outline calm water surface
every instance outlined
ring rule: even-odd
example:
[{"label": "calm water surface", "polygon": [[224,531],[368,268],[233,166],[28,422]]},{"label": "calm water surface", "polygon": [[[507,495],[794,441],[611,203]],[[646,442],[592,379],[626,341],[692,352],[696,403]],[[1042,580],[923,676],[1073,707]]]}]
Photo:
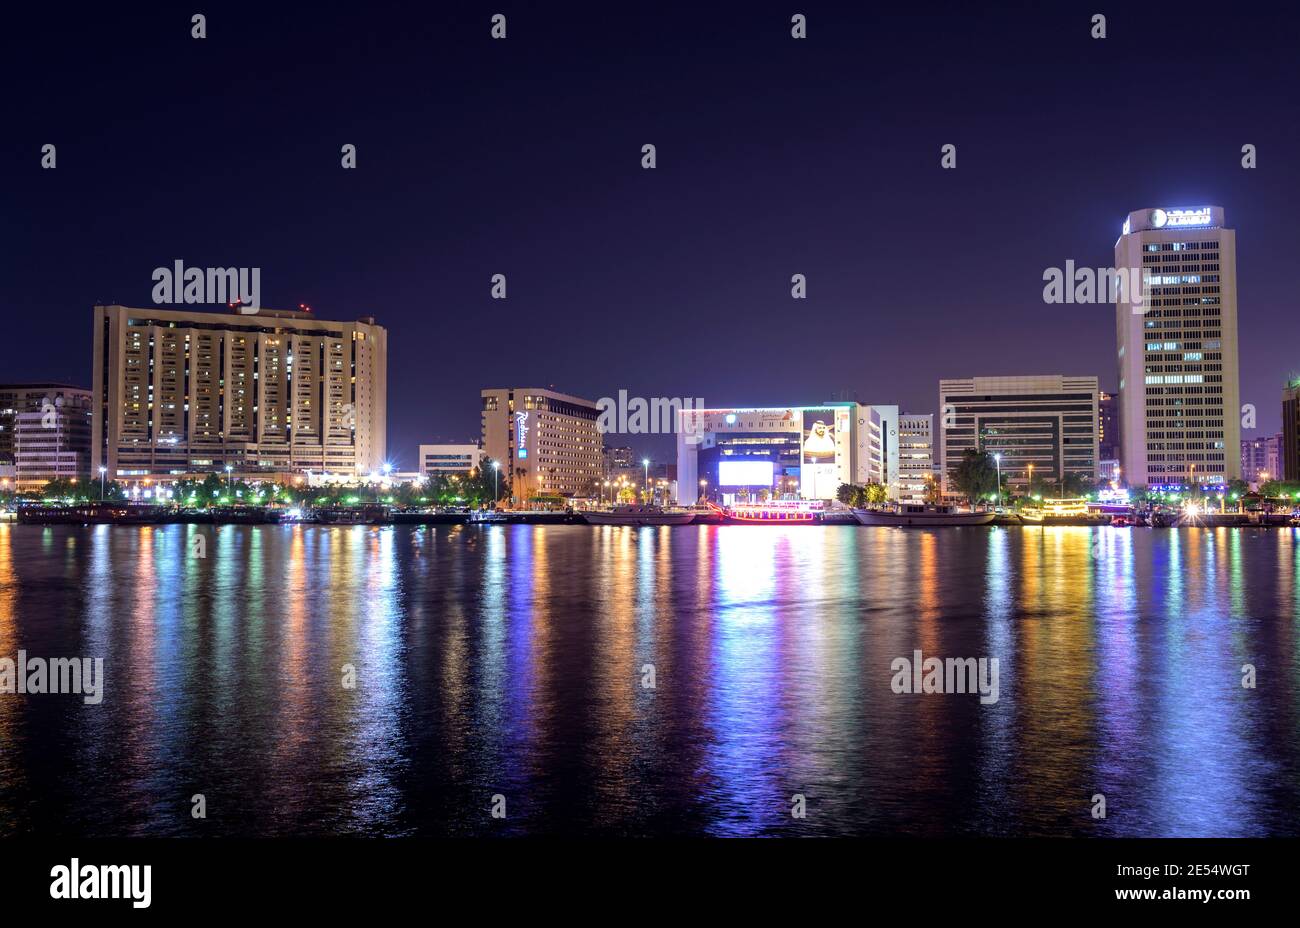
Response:
[{"label": "calm water surface", "polygon": [[[1300,835],[1300,536],[1289,530],[774,527],[592,528],[581,526],[403,527],[260,526],[50,527],[0,525],[0,656],[103,656],[107,681],[101,706],[74,696],[0,694],[0,835],[583,834]],[[926,656],[999,658],[1000,700],[991,706],[970,695],[895,695],[890,662],[919,648]],[[207,820],[190,817],[193,794],[206,796]],[[790,817],[793,794],[807,796],[807,818]],[[488,815],[494,794],[507,797],[504,821]],[[1107,818],[1090,817],[1095,793],[1106,795]],[[1242,687],[1242,665],[1256,667],[1257,687]],[[190,556],[197,534],[205,534],[206,558]],[[355,666],[356,688],[341,685],[345,664]]]}]

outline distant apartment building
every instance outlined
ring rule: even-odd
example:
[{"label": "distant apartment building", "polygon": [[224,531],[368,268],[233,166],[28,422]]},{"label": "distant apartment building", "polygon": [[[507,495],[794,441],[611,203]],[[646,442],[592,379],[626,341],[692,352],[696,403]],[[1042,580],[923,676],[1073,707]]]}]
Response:
[{"label": "distant apartment building", "polygon": [[902,414],[898,418],[898,498],[905,501],[920,502],[925,500],[927,491],[935,478],[933,431],[933,415]]},{"label": "distant apartment building", "polygon": [[61,396],[89,396],[91,391],[67,384],[51,382],[0,384],[0,466],[13,465],[15,461],[15,436],[17,415],[23,412],[41,410]]},{"label": "distant apartment building", "polygon": [[418,464],[420,474],[426,477],[436,475],[467,474],[479,465],[480,450],[478,445],[474,443],[467,444],[428,444],[418,446]]},{"label": "distant apartment building", "polygon": [[940,380],[940,458],[945,490],[952,492],[951,476],[968,448],[999,455],[1002,478],[1006,485],[1028,486],[1032,475],[1054,483],[1071,474],[1088,482],[1098,479],[1098,378],[1045,375],[1041,376],[984,377]]},{"label": "distant apartment building", "polygon": [[618,447],[607,447],[603,448],[604,470],[606,476],[628,470],[640,462],[635,461],[632,448],[624,446]]},{"label": "distant apartment building", "polygon": [[1252,483],[1262,482],[1270,479],[1282,479],[1283,475],[1282,458],[1283,432],[1275,435],[1241,440],[1240,445],[1242,479]]},{"label": "distant apartment building", "polygon": [[1240,419],[1235,232],[1225,227],[1224,210],[1219,206],[1172,209],[1144,209],[1129,214],[1114,248],[1115,268],[1129,278],[1140,273],[1141,297],[1131,291],[1116,300],[1117,350],[1122,451],[1119,455],[1128,484],[1176,488],[1193,484],[1220,484],[1240,476]]},{"label": "distant apartment building", "polygon": [[54,479],[88,479],[91,472],[91,421],[92,393],[85,389],[48,384],[40,395],[29,394],[28,400],[15,409],[9,428],[12,438],[15,485],[19,491],[38,490]]},{"label": "distant apartment building", "polygon": [[1119,456],[1120,437],[1119,432],[1118,403],[1115,395],[1101,390],[1098,396],[1098,450],[1099,460],[1117,460]]},{"label": "distant apartment building", "polygon": [[481,391],[482,448],[484,456],[499,463],[503,479],[510,479],[514,499],[519,503],[537,495],[596,496],[604,471],[603,440],[597,425],[600,409],[596,402],[538,387],[487,388]]},{"label": "distant apartment building", "polygon": [[1283,479],[1290,481],[1300,481],[1300,379],[1289,383],[1283,392],[1282,414],[1283,426],[1281,448],[1281,471]]},{"label": "distant apartment building", "polygon": [[368,316],[353,322],[328,321],[302,310],[264,310],[251,314],[108,306],[94,307],[94,366],[93,467],[106,466],[111,480],[222,471],[228,466],[240,474],[306,472],[358,475],[379,471],[385,462],[387,331]]}]

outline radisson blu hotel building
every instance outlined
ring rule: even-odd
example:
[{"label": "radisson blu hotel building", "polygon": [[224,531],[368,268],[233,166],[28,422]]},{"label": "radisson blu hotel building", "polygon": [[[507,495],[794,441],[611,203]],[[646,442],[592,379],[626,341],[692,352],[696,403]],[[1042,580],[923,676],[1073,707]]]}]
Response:
[{"label": "radisson blu hotel building", "polygon": [[754,496],[765,490],[773,497],[833,500],[841,483],[897,485],[898,451],[898,406],[868,406],[854,402],[833,402],[815,406],[708,409],[682,409],[677,412],[677,449],[678,503],[688,506],[703,496],[728,503],[743,495]]}]

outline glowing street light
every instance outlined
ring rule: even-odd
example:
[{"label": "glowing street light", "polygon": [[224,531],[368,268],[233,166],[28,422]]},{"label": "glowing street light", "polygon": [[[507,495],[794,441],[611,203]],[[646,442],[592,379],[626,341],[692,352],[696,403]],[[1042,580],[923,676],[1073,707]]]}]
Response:
[{"label": "glowing street light", "polygon": [[101,503],[105,497],[105,484],[106,466],[101,465],[98,469],[101,477]]},{"label": "glowing street light", "polygon": [[648,491],[648,470],[649,462],[648,458],[643,459],[643,465],[645,469],[645,473],[644,488],[647,493]]},{"label": "glowing street light", "polygon": [[494,506],[499,497],[499,489],[498,485],[499,479],[500,461],[493,461],[494,477]]},{"label": "glowing street light", "polygon": [[1001,490],[1000,467],[1000,461],[1001,457],[1000,453],[996,453],[993,455],[997,471],[997,506],[1001,507]]}]

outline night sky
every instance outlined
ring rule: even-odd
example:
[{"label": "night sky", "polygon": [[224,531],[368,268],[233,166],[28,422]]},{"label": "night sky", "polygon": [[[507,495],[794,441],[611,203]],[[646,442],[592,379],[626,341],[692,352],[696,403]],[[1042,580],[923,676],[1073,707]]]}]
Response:
[{"label": "night sky", "polygon": [[[934,4],[930,13],[887,14],[870,4],[463,3],[397,6],[363,3],[280,12],[204,1],[154,12],[118,4],[89,9],[21,5],[5,11],[3,189],[0,229],[8,318],[0,381],[54,379],[89,385],[93,304],[149,305],[155,266],[260,266],[263,306],[309,305],[324,319],[373,315],[389,329],[389,457],[411,469],[419,441],[476,439],[481,387],[547,385],[579,395],[699,396],[713,406],[812,403],[843,396],[935,412],[939,377],[1039,373],[1098,374],[1105,389],[1116,388],[1114,307],[1044,305],[1042,271],[1056,265],[1108,266],[1126,212],[1152,206],[1222,205],[1238,234],[1242,399],[1259,407],[1259,436],[1278,430],[1281,384],[1300,364],[1294,277],[1300,248],[1300,60],[1294,4]],[[508,275],[508,301],[489,299],[492,274]],[[790,38],[791,13],[808,15],[808,40]],[[807,274],[809,299],[791,300],[791,274]],[[192,12],[207,14],[208,39],[190,38]],[[509,38],[492,41],[489,18],[506,13]],[[40,169],[42,144],[57,144],[58,169]],[[342,144],[357,145],[358,170],[340,168]],[[658,168],[641,170],[641,144],[657,145]],[[942,144],[957,145],[957,170],[940,169]],[[1090,38],[1092,13],[1106,13],[1108,38]],[[1241,169],[1241,146],[1257,145],[1259,169]],[[663,453],[670,443],[630,440],[638,450]]]}]

